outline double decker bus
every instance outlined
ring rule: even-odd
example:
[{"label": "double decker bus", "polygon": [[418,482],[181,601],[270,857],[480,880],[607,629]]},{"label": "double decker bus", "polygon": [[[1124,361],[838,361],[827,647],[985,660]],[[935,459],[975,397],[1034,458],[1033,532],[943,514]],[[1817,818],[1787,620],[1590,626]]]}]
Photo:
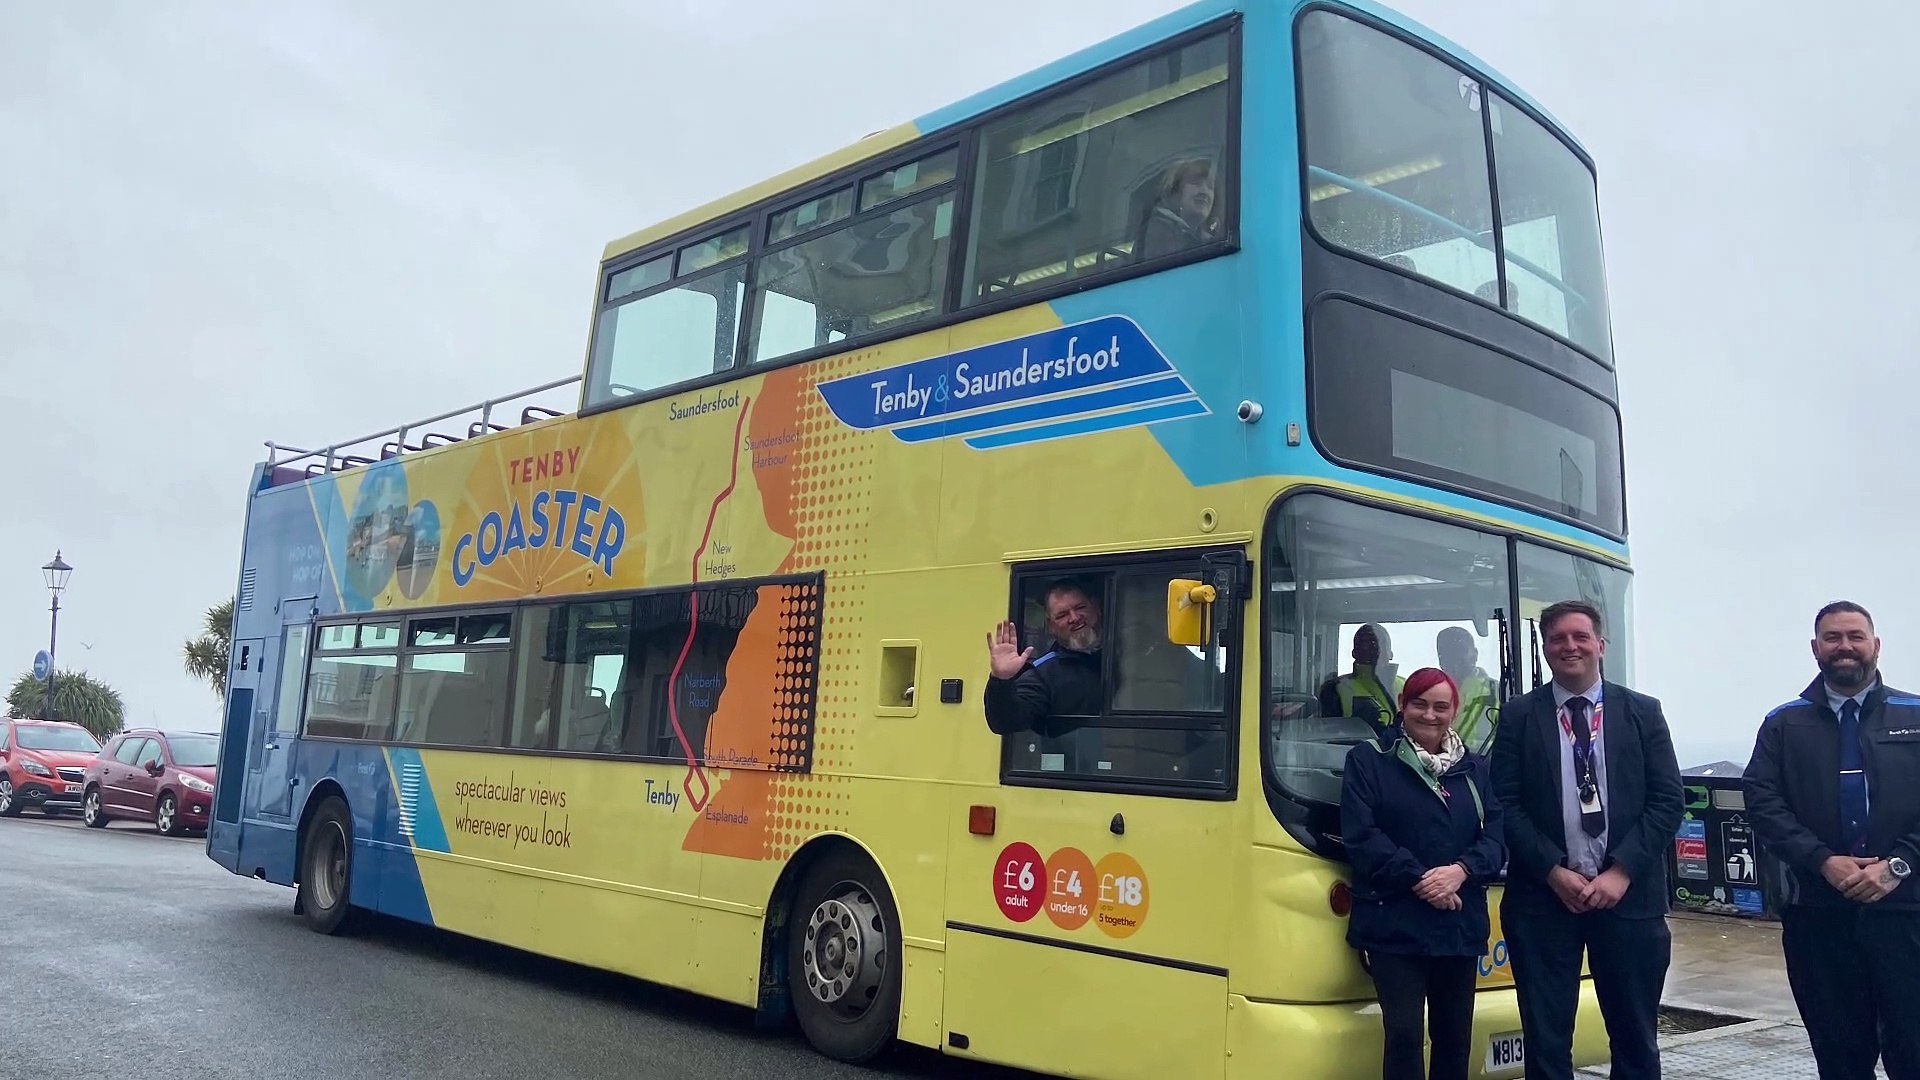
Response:
[{"label": "double decker bus", "polygon": [[[1504,698],[1540,681],[1539,609],[1583,597],[1607,614],[1615,678],[1631,653],[1620,432],[1592,162],[1543,109],[1464,51],[1370,3],[1208,0],[607,246],[581,375],[362,439],[267,453],[250,484],[211,857],[232,872],[292,886],[303,918],[331,933],[365,909],[735,1002],[838,1059],[865,1061],[897,1040],[983,1061],[1095,1078],[1377,1076],[1381,1041],[1371,981],[1344,937],[1350,903],[1337,813],[1346,751],[1377,736],[1396,672],[1436,662],[1466,677],[1482,747]],[[1037,659],[1049,651],[1047,598],[1065,581],[1097,612],[1097,702],[1070,719],[995,734],[985,719],[990,640],[1003,620]],[[1475,1001],[1476,1074],[1519,1075],[1525,1050],[1497,918]],[[1590,984],[1581,992],[1576,1057],[1592,1063],[1605,1045]]]}]

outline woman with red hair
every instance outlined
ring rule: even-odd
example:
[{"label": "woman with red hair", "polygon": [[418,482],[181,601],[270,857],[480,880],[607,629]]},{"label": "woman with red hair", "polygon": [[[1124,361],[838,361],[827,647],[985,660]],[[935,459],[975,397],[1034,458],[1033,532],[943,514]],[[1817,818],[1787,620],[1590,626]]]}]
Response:
[{"label": "woman with red hair", "polygon": [[[1485,885],[1502,871],[1506,855],[1487,759],[1469,751],[1453,727],[1461,693],[1451,676],[1429,666],[1409,675],[1400,694],[1397,722],[1385,741],[1357,744],[1346,757],[1342,804],[1343,835],[1352,869],[1354,902],[1346,940],[1359,951],[1377,987],[1384,1031],[1384,1080],[1465,1080],[1469,1067],[1475,984],[1479,958],[1486,953],[1490,931]],[[1432,1046],[1430,1073],[1423,1051],[1423,1005]]]}]

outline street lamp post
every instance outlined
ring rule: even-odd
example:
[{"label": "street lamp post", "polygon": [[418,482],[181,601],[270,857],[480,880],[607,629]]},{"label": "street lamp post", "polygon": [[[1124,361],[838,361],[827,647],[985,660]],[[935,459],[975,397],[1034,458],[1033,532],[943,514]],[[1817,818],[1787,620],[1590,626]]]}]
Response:
[{"label": "street lamp post", "polygon": [[45,715],[45,720],[54,720],[54,693],[57,647],[57,619],[59,607],[59,595],[64,589],[73,568],[66,564],[57,549],[55,558],[42,567],[46,583],[52,595]]}]

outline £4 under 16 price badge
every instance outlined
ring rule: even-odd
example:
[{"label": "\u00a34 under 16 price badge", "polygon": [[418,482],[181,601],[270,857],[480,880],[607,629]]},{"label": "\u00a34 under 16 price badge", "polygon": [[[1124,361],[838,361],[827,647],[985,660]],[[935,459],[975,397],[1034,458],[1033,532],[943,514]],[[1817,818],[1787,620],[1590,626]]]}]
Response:
[{"label": "\u00a34 under 16 price badge", "polygon": [[996,859],[993,871],[995,898],[1003,914],[1014,922],[1024,922],[1036,917],[1045,901],[1047,892],[1046,867],[1036,849],[1022,841],[1007,846]]},{"label": "\u00a34 under 16 price badge", "polygon": [[1056,851],[1046,861],[1048,888],[1045,905],[1047,914],[1054,924],[1064,930],[1077,930],[1092,917],[1096,889],[1093,863],[1077,848],[1067,847]]},{"label": "\u00a34 under 16 price badge", "polygon": [[1095,923],[1103,933],[1115,938],[1127,938],[1137,932],[1147,917],[1150,899],[1147,879],[1141,867],[1132,857],[1120,852],[1113,852],[1103,857],[1095,868],[1094,877],[1097,883]]}]

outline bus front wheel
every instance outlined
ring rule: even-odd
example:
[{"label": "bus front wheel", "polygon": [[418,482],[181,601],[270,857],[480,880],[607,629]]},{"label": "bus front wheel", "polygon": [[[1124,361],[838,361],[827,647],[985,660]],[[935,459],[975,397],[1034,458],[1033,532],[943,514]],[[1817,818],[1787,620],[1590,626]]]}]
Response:
[{"label": "bus front wheel", "polygon": [[808,1041],[822,1054],[851,1063],[866,1063],[888,1047],[895,1035],[901,995],[901,932],[893,897],[875,866],[866,857],[841,847],[814,862],[800,878],[789,925],[788,981],[797,1019]]},{"label": "bus front wheel", "polygon": [[295,905],[313,930],[326,934],[338,933],[347,921],[353,861],[352,822],[346,803],[337,796],[328,796],[309,820],[302,839],[302,862]]}]

